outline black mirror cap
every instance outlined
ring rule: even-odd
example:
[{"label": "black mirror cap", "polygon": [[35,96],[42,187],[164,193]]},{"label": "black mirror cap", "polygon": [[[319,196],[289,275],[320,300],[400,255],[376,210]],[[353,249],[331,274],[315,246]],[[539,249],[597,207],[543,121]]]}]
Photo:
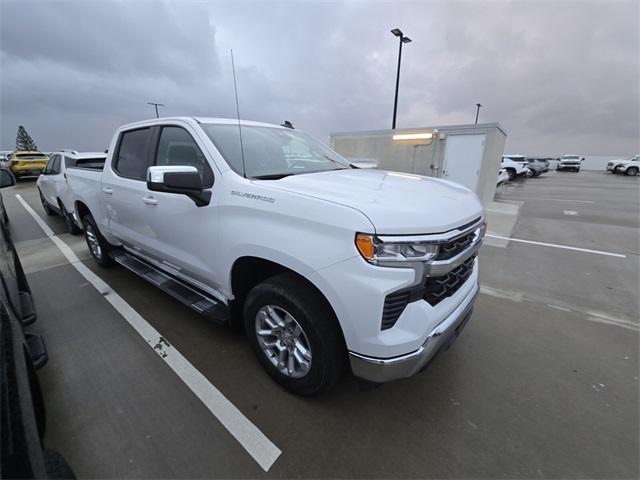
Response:
[{"label": "black mirror cap", "polygon": [[204,186],[202,178],[199,172],[168,172],[164,174],[164,185],[169,188],[176,189],[183,189],[197,191],[203,190]]},{"label": "black mirror cap", "polygon": [[164,172],[164,182],[162,183],[147,181],[147,188],[151,191],[155,191],[179,194],[183,194],[191,198],[198,207],[209,205],[212,195],[211,190],[204,190],[204,184],[199,172]]},{"label": "black mirror cap", "polygon": [[5,168],[1,168],[0,171],[0,188],[3,188],[12,186],[16,184],[16,180],[13,174],[10,170]]}]

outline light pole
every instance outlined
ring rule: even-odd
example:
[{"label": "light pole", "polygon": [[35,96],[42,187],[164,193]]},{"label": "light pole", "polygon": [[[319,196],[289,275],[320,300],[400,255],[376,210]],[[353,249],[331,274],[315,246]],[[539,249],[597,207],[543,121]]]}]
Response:
[{"label": "light pole", "polygon": [[475,121],[475,125],[476,124],[478,123],[479,111],[482,105],[480,103],[476,103],[477,109]]},{"label": "light pole", "polygon": [[399,51],[397,73],[395,92],[394,108],[393,115],[392,125],[392,129],[396,129],[396,118],[397,113],[398,93],[399,89],[400,69],[401,63],[402,47],[404,43],[410,43],[411,39],[403,34],[401,30],[397,28],[390,31],[396,36],[399,37]]},{"label": "light pole", "polygon": [[147,104],[152,105],[155,107],[156,118],[159,118],[158,110],[158,106],[166,106],[163,104],[152,102],[147,102]]}]

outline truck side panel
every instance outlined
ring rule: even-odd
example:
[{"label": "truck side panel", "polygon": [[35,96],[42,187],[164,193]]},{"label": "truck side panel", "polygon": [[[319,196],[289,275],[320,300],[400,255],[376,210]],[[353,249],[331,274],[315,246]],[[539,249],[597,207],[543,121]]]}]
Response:
[{"label": "truck side panel", "polygon": [[71,190],[71,196],[73,200],[73,206],[75,214],[80,221],[84,213],[81,205],[85,205],[94,218],[102,234],[111,243],[118,244],[117,240],[110,235],[108,223],[108,215],[104,206],[101,177],[102,171],[86,169],[72,167],[67,169],[67,181]]}]

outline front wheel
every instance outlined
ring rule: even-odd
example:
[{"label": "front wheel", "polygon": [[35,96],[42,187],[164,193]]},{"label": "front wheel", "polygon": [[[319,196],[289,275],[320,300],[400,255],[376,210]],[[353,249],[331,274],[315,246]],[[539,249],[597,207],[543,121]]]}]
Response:
[{"label": "front wheel", "polygon": [[513,181],[516,177],[516,173],[515,170],[510,168],[511,169],[507,169],[507,173],[508,175],[509,181]]},{"label": "front wheel", "polygon": [[51,216],[55,214],[55,212],[44,197],[41,191],[38,188],[38,191],[41,203],[44,211],[45,211],[46,215]]},{"label": "front wheel", "polygon": [[244,324],[249,341],[262,366],[275,381],[287,389],[297,394],[308,396],[317,395],[330,389],[340,377],[346,357],[346,352],[337,321],[334,314],[320,293],[293,274],[280,274],[264,281],[252,289],[247,297],[244,308]]},{"label": "front wheel", "polygon": [[639,171],[638,167],[629,167],[625,173],[625,174],[630,176],[634,176],[638,175]]},{"label": "front wheel", "polygon": [[111,266],[114,262],[110,255],[110,252],[113,248],[100,233],[95,221],[91,214],[87,214],[82,219],[85,238],[88,247],[91,254],[94,259],[100,266],[105,267]]}]

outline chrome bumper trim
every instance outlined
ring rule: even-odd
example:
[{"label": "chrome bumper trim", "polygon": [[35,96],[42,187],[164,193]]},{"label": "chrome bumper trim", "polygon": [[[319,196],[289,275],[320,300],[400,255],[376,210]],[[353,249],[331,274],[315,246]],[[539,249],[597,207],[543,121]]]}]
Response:
[{"label": "chrome bumper trim", "polygon": [[353,352],[349,352],[350,363],[354,376],[378,383],[382,383],[411,376],[417,373],[443,348],[447,348],[454,341],[466,324],[471,315],[474,302],[479,292],[479,286],[478,283],[460,306],[430,332],[424,344],[416,351],[400,356],[387,359],[370,357]]}]

